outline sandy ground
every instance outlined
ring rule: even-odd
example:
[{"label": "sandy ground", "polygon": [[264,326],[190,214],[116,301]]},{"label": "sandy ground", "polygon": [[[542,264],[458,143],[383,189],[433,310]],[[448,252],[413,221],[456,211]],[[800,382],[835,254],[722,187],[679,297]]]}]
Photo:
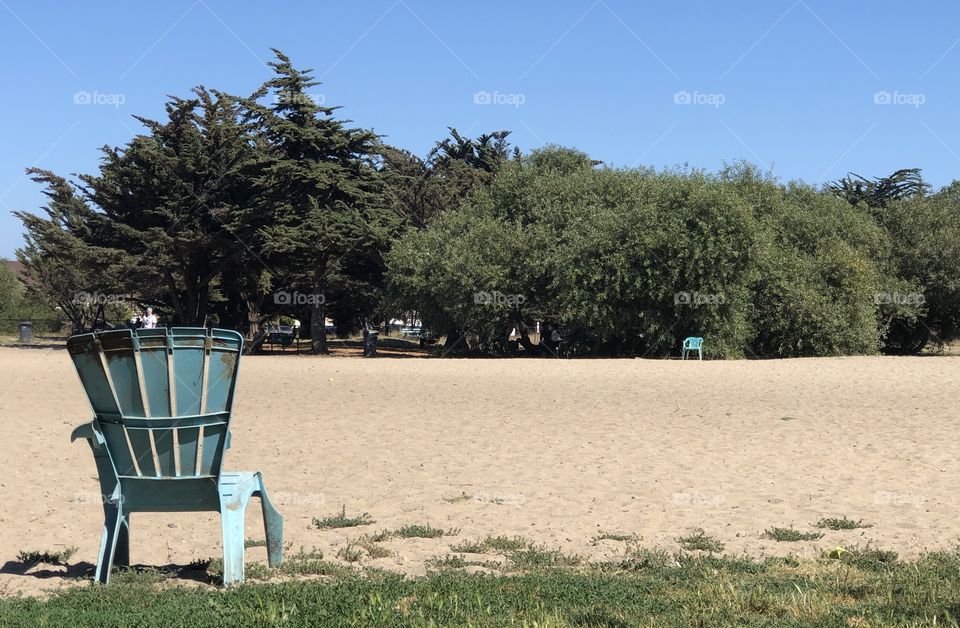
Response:
[{"label": "sandy ground", "polygon": [[[624,543],[592,540],[601,532],[636,533],[642,546],[678,551],[677,538],[699,527],[726,544],[726,554],[814,556],[827,547],[870,543],[906,556],[960,545],[960,463],[957,458],[959,357],[858,358],[709,362],[637,360],[488,360],[323,358],[290,355],[243,358],[227,469],[262,469],[274,502],[286,518],[286,537],[293,547],[318,548],[331,560],[345,543],[366,533],[415,523],[460,530],[456,537],[393,540],[384,543],[395,555],[362,563],[412,574],[424,573],[426,558],[449,554],[449,544],[490,534],[522,535],[544,545],[598,559],[622,554]],[[42,565],[26,570],[16,559],[19,550],[54,550],[77,546],[70,575],[83,574],[96,559],[102,521],[95,467],[87,445],[68,441],[72,427],[88,418],[89,408],[67,355],[63,350],[0,348],[0,458],[3,471],[0,481],[0,594],[41,594],[78,581],[63,577],[64,567]],[[141,565],[179,565],[220,554],[219,523],[216,514],[137,514],[133,516],[132,561]],[[819,517],[845,515],[874,525],[866,529],[830,532],[818,542],[780,543],[761,537],[770,525],[810,530]],[[348,514],[370,513],[375,525],[327,531],[311,529],[311,518],[338,512],[344,504]],[[264,538],[256,502],[247,511],[247,537]],[[264,548],[251,548],[247,560],[265,560]]]}]

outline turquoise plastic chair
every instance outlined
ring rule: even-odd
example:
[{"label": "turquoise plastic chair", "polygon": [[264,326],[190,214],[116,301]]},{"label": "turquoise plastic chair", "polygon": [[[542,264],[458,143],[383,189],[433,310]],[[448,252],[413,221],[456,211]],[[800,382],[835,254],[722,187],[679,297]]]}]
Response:
[{"label": "turquoise plastic chair", "polygon": [[225,472],[220,469],[224,450],[230,446],[229,422],[243,340],[237,332],[219,329],[175,328],[110,331],[72,336],[66,344],[95,415],[92,421],[74,429],[71,439],[86,438],[92,448],[99,475],[105,518],[95,580],[107,584],[113,564],[129,565],[130,515],[135,512],[219,511],[222,523],[225,585],[244,579],[244,512],[251,497],[260,497],[265,526],[269,565],[278,566],[283,560],[283,518],[269,501],[261,472]]},{"label": "turquoise plastic chair", "polygon": [[702,351],[703,337],[689,337],[684,340],[682,346],[682,359],[686,359],[688,353],[697,352],[699,360],[702,360]]}]

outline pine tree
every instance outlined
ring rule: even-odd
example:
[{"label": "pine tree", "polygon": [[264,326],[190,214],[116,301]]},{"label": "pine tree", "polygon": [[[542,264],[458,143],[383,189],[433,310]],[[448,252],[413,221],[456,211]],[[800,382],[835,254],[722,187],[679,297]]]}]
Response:
[{"label": "pine tree", "polygon": [[[279,286],[286,291],[305,293],[309,305],[312,352],[327,353],[325,320],[331,298],[351,299],[351,262],[359,258],[378,258],[395,224],[382,193],[382,184],[375,168],[377,136],[371,131],[346,127],[349,122],[334,118],[335,107],[322,106],[308,91],[317,85],[308,69],[298,70],[282,52],[274,50],[277,60],[269,64],[276,75],[248,100],[249,114],[264,142],[264,155],[256,182],[259,190],[257,216],[270,218],[258,231],[265,258],[285,276],[288,285]],[[267,107],[257,102],[270,94],[274,101]]]},{"label": "pine tree", "polygon": [[244,267],[252,263],[248,249],[231,228],[235,213],[248,203],[251,192],[247,169],[253,155],[247,127],[241,121],[239,100],[198,86],[192,99],[172,98],[166,105],[167,120],[162,122],[138,117],[149,133],[137,136],[122,149],[105,147],[99,174],[80,177],[86,186],[89,200],[101,209],[110,227],[104,234],[105,244],[128,252],[132,258],[129,270],[130,288],[173,312],[176,325],[205,325],[212,303],[220,299],[218,282],[225,266]]},{"label": "pine tree", "polygon": [[48,200],[44,208],[45,217],[21,211],[13,212],[25,226],[25,246],[16,251],[17,258],[24,265],[30,278],[28,289],[36,299],[59,311],[70,320],[75,333],[87,332],[95,326],[105,324],[107,300],[95,295],[116,295],[122,282],[121,277],[129,263],[127,256],[120,250],[96,244],[104,226],[103,217],[93,210],[74,186],[65,179],[47,170],[32,168],[26,171],[33,181],[45,186],[44,194]]}]

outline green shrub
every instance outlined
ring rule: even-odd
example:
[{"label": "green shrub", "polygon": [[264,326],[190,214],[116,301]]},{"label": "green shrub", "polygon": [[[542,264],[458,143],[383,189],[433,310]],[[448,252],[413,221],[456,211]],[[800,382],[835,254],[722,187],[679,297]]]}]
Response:
[{"label": "green shrub", "polygon": [[[553,146],[502,166],[490,186],[478,189],[462,206],[445,212],[426,229],[403,235],[388,257],[390,293],[397,308],[419,311],[428,327],[467,333],[472,350],[500,352],[510,331],[544,320],[563,328],[574,354],[675,356],[684,336],[705,336],[705,353],[711,357],[776,357],[873,354],[885,345],[895,324],[935,325],[948,335],[960,327],[960,279],[950,268],[960,267],[960,212],[955,211],[960,190],[928,198],[918,216],[896,206],[881,220],[873,210],[803,184],[781,184],[747,164],[731,165],[715,176],[696,171],[597,168],[581,153]],[[919,289],[936,291],[927,307],[891,309],[884,295]],[[935,224],[943,224],[946,236],[921,236]],[[477,295],[500,296],[492,302]]]}]

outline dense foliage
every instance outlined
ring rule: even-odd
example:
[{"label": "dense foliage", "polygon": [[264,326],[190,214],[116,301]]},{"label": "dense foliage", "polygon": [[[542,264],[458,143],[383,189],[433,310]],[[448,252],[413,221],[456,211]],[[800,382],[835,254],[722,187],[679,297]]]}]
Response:
[{"label": "dense foliage", "polygon": [[787,356],[871,353],[879,348],[882,333],[875,296],[888,286],[880,263],[890,255],[888,237],[867,211],[801,184],[781,186],[747,166],[733,167],[714,177],[703,173],[596,168],[587,156],[567,149],[546,148],[505,166],[491,185],[423,231],[409,233],[393,248],[389,260],[395,295],[406,307],[418,306],[429,325],[451,324],[476,334],[479,346],[493,346],[514,328],[531,329],[536,321],[550,321],[563,329],[576,352],[661,356],[676,352],[681,339],[691,335],[708,336],[707,351],[716,356]]},{"label": "dense foliage", "polygon": [[49,198],[41,216],[17,211],[26,228],[26,246],[17,253],[30,273],[30,291],[83,331],[152,304],[168,324],[233,326],[255,337],[263,322],[281,316],[306,320],[314,352],[326,352],[326,318],[331,317],[341,335],[400,316],[445,337],[447,351],[540,353],[533,330],[558,330],[573,355],[675,355],[684,336],[705,336],[707,354],[717,357],[808,356],[920,351],[960,335],[960,182],[933,194],[916,168],[872,180],[854,174],[819,189],[800,183],[782,183],[744,163],[711,174],[694,170],[613,169],[574,149],[549,146],[524,154],[509,145],[507,130],[466,137],[454,129],[423,158],[389,145],[369,130],[353,128],[312,96],[313,76],[276,50],[272,77],[247,98],[199,87],[187,98],[170,98],[163,121],[138,118],[146,129],[121,148],[105,147],[99,171],[70,182],[48,171],[29,170]]},{"label": "dense foliage", "polygon": [[7,265],[5,260],[0,259],[0,334],[17,334],[20,321],[36,321],[34,332],[38,334],[51,330],[48,326],[44,328],[43,324],[56,323],[57,316],[55,312],[29,292],[14,270]]}]

